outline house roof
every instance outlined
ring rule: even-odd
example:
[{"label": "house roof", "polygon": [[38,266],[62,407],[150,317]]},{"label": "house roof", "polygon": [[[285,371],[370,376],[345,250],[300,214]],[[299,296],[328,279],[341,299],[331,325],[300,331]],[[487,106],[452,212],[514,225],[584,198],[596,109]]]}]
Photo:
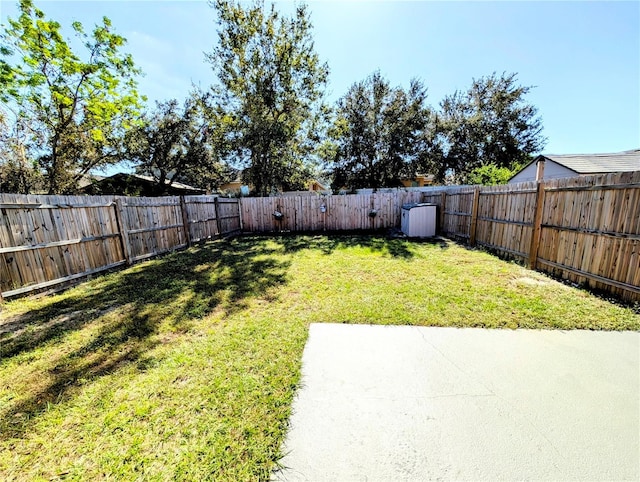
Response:
[{"label": "house roof", "polygon": [[78,182],[78,186],[79,188],[83,188],[88,186],[95,182],[101,181],[106,176],[90,174],[86,174],[80,178]]},{"label": "house roof", "polygon": [[[181,190],[196,191],[200,191],[204,192],[206,190],[188,185],[174,180],[171,184],[171,187]],[[133,173],[135,174],[125,174],[151,183],[155,183],[158,181],[151,176],[143,175]],[[165,179],[165,183],[167,186],[170,182],[168,179]]]},{"label": "house roof", "polygon": [[328,180],[320,178],[314,178],[309,180],[310,184],[314,183],[318,184],[321,188],[323,190],[328,190],[330,185],[330,183]]},{"label": "house roof", "polygon": [[615,172],[640,170],[640,149],[636,149],[615,153],[589,154],[568,154],[564,155],[544,154],[536,158],[535,162],[541,157],[555,162],[580,174],[591,174]]},{"label": "house roof", "polygon": [[[95,177],[94,181],[90,184],[80,188],[81,192],[93,194],[98,186],[101,190],[106,186],[108,190],[103,192],[110,194],[120,194],[121,188],[111,186],[115,182],[123,185],[127,185],[133,182],[136,186],[144,186],[140,195],[156,195],[152,192],[152,188],[157,182],[154,177],[135,173],[123,173],[121,172],[107,177]],[[171,195],[186,194],[192,195],[205,194],[206,190],[198,188],[176,181],[170,183],[169,179],[164,181],[168,191]]]}]

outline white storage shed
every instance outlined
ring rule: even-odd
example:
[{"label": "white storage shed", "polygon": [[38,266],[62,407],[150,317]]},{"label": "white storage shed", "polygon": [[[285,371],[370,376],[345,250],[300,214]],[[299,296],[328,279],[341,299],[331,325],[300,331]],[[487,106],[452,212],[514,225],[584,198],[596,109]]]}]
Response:
[{"label": "white storage shed", "polygon": [[406,204],[402,206],[401,225],[401,229],[404,234],[409,237],[433,237],[436,233],[436,205],[427,203],[415,203],[413,204]]}]

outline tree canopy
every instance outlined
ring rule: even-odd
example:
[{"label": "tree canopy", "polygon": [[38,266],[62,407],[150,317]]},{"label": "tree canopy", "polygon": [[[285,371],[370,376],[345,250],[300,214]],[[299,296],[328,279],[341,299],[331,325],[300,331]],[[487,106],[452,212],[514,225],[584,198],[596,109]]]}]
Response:
[{"label": "tree canopy", "polygon": [[305,5],[296,6],[293,15],[286,16],[256,0],[251,5],[234,0],[211,0],[218,22],[217,43],[205,57],[216,75],[209,91],[190,94],[184,105],[175,100],[157,102],[155,109],[142,114],[144,98],[137,92],[137,79],[141,72],[123,49],[126,41],[105,17],[88,33],[78,21],[70,25],[81,47],[72,49],[58,22],[49,19],[29,0],[19,0],[20,17],[8,20],[0,35],[0,99],[4,106],[0,118],[0,189],[18,192],[47,191],[52,194],[75,192],[79,180],[93,170],[130,160],[138,171],[156,176],[159,192],[176,180],[213,190],[239,169],[245,184],[252,185],[253,193],[262,196],[281,190],[303,190],[323,160],[331,172],[333,188],[392,187],[418,174],[434,174],[437,182],[480,183],[504,182],[546,143],[536,108],[526,98],[532,87],[518,85],[516,74],[494,74],[474,80],[469,89],[446,96],[436,109],[427,105],[427,88],[420,80],[412,80],[408,88],[394,87],[378,72],[354,84],[330,109],[323,100],[329,69],[315,51],[309,11]]},{"label": "tree canopy", "polygon": [[206,56],[218,78],[213,90],[216,96],[215,109],[224,125],[228,146],[243,168],[243,181],[254,186],[254,192],[259,195],[267,195],[274,190],[299,188],[306,180],[303,174],[307,171],[305,161],[312,151],[315,137],[313,130],[322,107],[322,98],[328,74],[328,65],[321,62],[315,51],[309,14],[305,5],[298,6],[290,19],[279,14],[273,5],[267,10],[260,1],[245,7],[233,1],[217,0],[212,4],[218,16],[218,45]]},{"label": "tree canopy", "polygon": [[469,182],[468,176],[474,169],[488,165],[510,169],[518,165],[525,164],[531,154],[542,149],[546,140],[542,135],[542,121],[537,115],[537,109],[525,100],[525,96],[532,88],[518,85],[515,73],[499,75],[495,74],[475,80],[466,92],[458,91],[444,99],[440,105],[438,128],[442,141],[444,156],[437,175],[442,180],[447,172],[452,172],[458,182]]},{"label": "tree canopy", "polygon": [[428,145],[429,125],[431,118],[431,111],[426,105],[426,88],[417,80],[412,81],[408,90],[398,87],[393,87],[379,72],[375,72],[363,81],[354,83],[343,98],[338,101],[336,119],[330,134],[335,143],[332,155],[334,177],[333,182],[334,188],[345,186],[351,188],[374,187],[398,187],[402,178],[413,177],[423,166],[424,152]]},{"label": "tree canopy", "polygon": [[28,194],[36,190],[42,189],[43,179],[41,172],[36,164],[33,160],[28,159],[24,146],[23,138],[25,129],[23,123],[18,120],[12,124],[8,123],[5,113],[0,110],[0,192],[8,192]]},{"label": "tree canopy", "polygon": [[484,164],[470,171],[467,177],[467,183],[474,185],[494,185],[507,184],[510,178],[514,176],[524,165],[514,163],[511,168],[505,167],[499,167],[492,163],[490,164]]},{"label": "tree canopy", "polygon": [[156,103],[155,110],[144,115],[141,124],[128,131],[126,135],[127,158],[135,164],[138,172],[153,176],[157,183],[157,194],[164,194],[174,181],[181,181],[198,187],[211,189],[220,184],[223,176],[223,168],[218,161],[220,141],[219,124],[210,123],[205,116],[207,100],[194,93],[186,100],[181,108],[177,100]]},{"label": "tree canopy", "polygon": [[22,122],[27,130],[23,145],[46,172],[46,187],[50,194],[72,192],[80,178],[94,168],[122,161],[124,132],[135,123],[140,105],[136,77],[140,72],[135,66],[131,56],[121,51],[126,41],[124,37],[114,33],[111,21],[105,18],[88,34],[79,22],[72,23],[73,31],[84,47],[84,58],[73,51],[61,33],[61,24],[46,18],[44,13],[33,5],[32,0],[20,0],[20,15],[18,19],[10,19],[0,38],[0,100],[6,103],[15,120]]},{"label": "tree canopy", "polygon": [[332,161],[333,188],[387,187],[398,186],[402,178],[410,178],[419,173],[433,174],[438,182],[452,181],[460,183],[504,183],[513,175],[514,171],[526,163],[530,155],[543,147],[545,140],[541,133],[542,123],[534,106],[526,102],[525,97],[531,88],[517,85],[516,74],[493,75],[474,80],[467,92],[457,92],[444,98],[437,111],[426,105],[426,89],[421,82],[414,80],[406,91],[399,87],[393,88],[377,71],[364,81],[355,83],[337,103],[335,123],[330,131],[331,141],[323,145],[325,159]]}]

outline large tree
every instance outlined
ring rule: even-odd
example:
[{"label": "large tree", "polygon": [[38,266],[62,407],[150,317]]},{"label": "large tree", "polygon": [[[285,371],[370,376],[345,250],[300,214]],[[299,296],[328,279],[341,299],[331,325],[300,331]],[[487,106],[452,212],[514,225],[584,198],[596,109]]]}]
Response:
[{"label": "large tree", "polygon": [[215,109],[226,128],[228,142],[232,152],[238,157],[243,170],[243,180],[253,186],[256,194],[265,195],[280,188],[289,189],[298,187],[304,182],[305,162],[312,150],[312,131],[321,108],[322,97],[328,74],[327,64],[321,62],[314,49],[309,14],[305,5],[297,6],[294,14],[289,18],[280,15],[273,5],[267,10],[261,1],[244,7],[234,1],[216,0],[213,5],[218,16],[218,44],[207,57],[217,75],[217,85],[213,87],[217,97]]},{"label": "large tree", "polygon": [[469,173],[482,166],[492,165],[498,168],[512,169],[517,165],[524,164],[532,153],[540,151],[547,140],[542,136],[542,123],[535,107],[526,101],[525,96],[532,88],[517,85],[516,74],[503,74],[499,76],[495,74],[475,80],[466,92],[458,91],[442,100],[438,123],[438,129],[444,144],[444,158],[439,170],[435,173],[441,180],[448,174],[453,174],[457,182],[469,182]]},{"label": "large tree", "polygon": [[426,103],[426,88],[417,80],[412,80],[409,88],[394,87],[376,71],[364,81],[353,84],[345,96],[338,101],[336,122],[330,132],[334,142],[333,152],[329,151],[333,158],[333,188],[345,186],[350,188],[373,187],[392,187],[401,185],[401,179],[414,176],[417,172],[428,168],[432,136],[431,122],[433,117]]},{"label": "large tree", "polygon": [[136,121],[140,101],[136,88],[136,76],[140,73],[134,64],[131,56],[120,51],[127,40],[114,32],[110,20],[104,17],[91,33],[86,33],[80,22],[74,22],[71,27],[84,48],[83,56],[73,51],[62,35],[60,23],[45,18],[45,14],[33,5],[32,0],[20,0],[20,15],[18,19],[10,19],[0,38],[0,98],[17,119],[22,119],[29,130],[28,140],[25,144],[38,158],[46,174],[47,189],[50,194],[72,192],[80,178],[94,168],[122,161],[124,131]]},{"label": "large tree", "polygon": [[156,103],[156,109],[143,115],[141,125],[133,128],[126,135],[127,152],[129,160],[135,164],[138,172],[153,176],[156,181],[157,194],[163,194],[176,181],[184,182],[199,187],[210,189],[218,186],[223,179],[224,170],[218,159],[221,140],[220,123],[210,122],[205,115],[206,107],[206,99],[195,93],[180,106],[177,100]]},{"label": "large tree", "polygon": [[17,119],[12,124],[8,124],[6,114],[0,110],[0,192],[6,192],[28,194],[32,192],[42,190],[43,180],[42,174],[36,162],[29,157],[24,145],[25,127],[22,119]]}]

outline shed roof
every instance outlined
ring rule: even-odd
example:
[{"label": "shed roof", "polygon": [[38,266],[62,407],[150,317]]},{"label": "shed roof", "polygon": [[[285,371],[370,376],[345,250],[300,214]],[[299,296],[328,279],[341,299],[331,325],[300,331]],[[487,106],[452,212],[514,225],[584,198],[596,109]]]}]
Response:
[{"label": "shed roof", "polygon": [[562,155],[544,154],[535,159],[542,157],[551,160],[579,174],[591,174],[640,170],[640,149],[634,149],[617,153],[585,154],[568,154]]}]

